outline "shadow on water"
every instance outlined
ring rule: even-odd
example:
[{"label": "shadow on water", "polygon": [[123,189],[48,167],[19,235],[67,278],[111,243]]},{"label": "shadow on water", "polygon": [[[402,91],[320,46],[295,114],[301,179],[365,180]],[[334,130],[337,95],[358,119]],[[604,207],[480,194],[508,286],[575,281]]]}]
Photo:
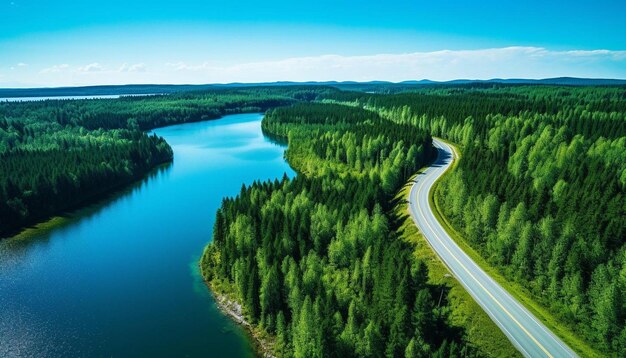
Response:
[{"label": "shadow on water", "polygon": [[286,138],[275,135],[262,129],[262,133],[265,139],[274,144],[285,148],[286,149],[288,145],[288,141]]},{"label": "shadow on water", "polygon": [[77,209],[62,213],[47,220],[28,227],[13,236],[5,238],[0,238],[0,245],[4,244],[12,250],[17,250],[12,254],[18,254],[20,249],[24,249],[31,245],[44,243],[50,240],[50,233],[55,230],[61,230],[79,221],[89,220],[95,217],[104,209],[140,191],[146,186],[152,182],[160,179],[167,175],[171,170],[173,166],[173,162],[167,162],[156,167],[149,171],[145,176],[140,179],[122,187],[120,189],[92,198],[89,203]]},{"label": "shadow on water", "polygon": [[154,132],[164,137],[174,150],[175,163],[158,167],[142,179],[110,195],[91,201],[91,205],[75,210],[26,230],[17,237],[0,241],[0,308],[0,356],[26,355],[37,356],[210,356],[246,357],[253,354],[253,346],[245,331],[222,313],[204,284],[197,263],[204,247],[210,240],[216,211],[223,197],[237,195],[243,182],[248,185],[257,180],[280,179],[286,172],[290,177],[296,175],[282,158],[284,147],[269,142],[261,131],[261,114],[231,115],[220,120],[163,128]]}]

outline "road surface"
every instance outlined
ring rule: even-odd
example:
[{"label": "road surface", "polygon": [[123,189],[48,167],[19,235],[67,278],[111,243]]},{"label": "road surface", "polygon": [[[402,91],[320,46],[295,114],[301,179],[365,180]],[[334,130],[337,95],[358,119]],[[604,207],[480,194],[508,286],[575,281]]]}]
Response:
[{"label": "road surface", "polygon": [[429,204],[429,194],[435,182],[450,166],[454,156],[452,148],[441,141],[433,139],[433,144],[438,150],[437,160],[424,172],[418,175],[411,189],[409,203],[409,210],[414,221],[431,246],[455,277],[501,329],[514,345],[525,357],[573,357],[577,355],[542,324],[535,317],[483,271],[452,239],[443,228],[434,215]]}]

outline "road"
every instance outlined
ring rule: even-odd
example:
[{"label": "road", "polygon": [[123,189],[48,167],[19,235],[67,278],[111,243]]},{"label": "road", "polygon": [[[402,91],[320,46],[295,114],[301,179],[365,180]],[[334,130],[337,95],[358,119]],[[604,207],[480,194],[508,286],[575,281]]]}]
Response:
[{"label": "road", "polygon": [[447,266],[453,275],[464,287],[500,328],[520,352],[527,357],[576,357],[575,353],[541,323],[525,308],[488,275],[456,244],[443,228],[436,218],[429,204],[429,194],[436,180],[450,167],[454,157],[453,148],[439,140],[433,139],[433,144],[438,150],[437,160],[425,171],[417,176],[410,193],[409,208],[412,218],[433,249]]}]

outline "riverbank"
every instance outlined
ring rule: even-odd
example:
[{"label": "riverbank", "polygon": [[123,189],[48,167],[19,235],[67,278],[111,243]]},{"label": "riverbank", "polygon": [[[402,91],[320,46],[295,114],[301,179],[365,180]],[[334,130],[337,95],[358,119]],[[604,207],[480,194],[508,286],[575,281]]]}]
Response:
[{"label": "riverbank", "polygon": [[205,246],[223,197],[232,197],[240,191],[242,183],[249,185],[256,180],[266,180],[295,175],[282,158],[284,149],[263,137],[260,126],[262,114],[241,114],[224,117],[220,120],[184,124],[157,129],[153,132],[164,138],[174,151],[175,158],[172,164],[98,202],[72,212],[44,229],[29,230],[24,240],[0,240],[0,344],[0,356],[11,356],[16,343],[32,336],[28,346],[19,347],[23,356],[187,356],[254,357],[255,353],[252,336],[220,311],[207,287],[195,273],[196,262],[189,264]]},{"label": "riverbank", "polygon": [[206,285],[210,292],[213,296],[217,305],[222,312],[239,325],[246,331],[253,344],[257,356],[268,358],[276,358],[277,354],[276,355],[275,339],[270,335],[258,327],[250,323],[246,318],[243,312],[243,305],[236,299],[232,285],[216,279],[212,281],[207,281],[204,277],[201,266],[200,267],[201,274]]},{"label": "riverbank", "polygon": [[74,203],[54,214],[36,219],[25,225],[10,231],[4,233],[0,233],[0,240],[27,240],[42,234],[48,233],[71,223],[72,217],[77,213],[89,212],[92,209],[106,205],[141,186],[144,182],[148,180],[171,167],[173,161],[173,157],[167,161],[156,164],[145,171],[129,180],[107,188],[102,188],[97,192],[82,198],[78,200]]}]

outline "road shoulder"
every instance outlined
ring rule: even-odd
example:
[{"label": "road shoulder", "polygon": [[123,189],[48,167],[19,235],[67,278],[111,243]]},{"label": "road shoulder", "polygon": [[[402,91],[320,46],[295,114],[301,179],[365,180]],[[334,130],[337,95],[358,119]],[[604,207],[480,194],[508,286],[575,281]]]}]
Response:
[{"label": "road shoulder", "polygon": [[448,170],[439,178],[438,178],[429,194],[429,203],[436,218],[444,229],[459,247],[484,271],[521,304],[527,309],[542,323],[580,356],[589,357],[602,357],[603,355],[588,344],[576,336],[573,328],[556,323],[560,320],[538,302],[532,299],[532,294],[520,284],[506,279],[498,269],[488,263],[477,251],[472,248],[460,234],[456,231],[442,213],[441,208],[441,197],[438,190],[439,184],[451,172],[457,167],[460,152],[456,146],[449,142],[439,138],[437,139],[449,145],[455,153],[455,157],[454,161]]},{"label": "road shoulder", "polygon": [[398,221],[400,238],[414,244],[414,257],[425,262],[429,270],[429,284],[446,286],[447,298],[450,304],[450,320],[453,325],[463,327],[467,333],[468,341],[478,349],[481,356],[492,357],[521,357],[520,354],[485,312],[473,299],[458,281],[450,276],[450,272],[430,246],[428,242],[421,234],[411,218],[406,202],[409,198],[411,188],[417,173],[403,187],[396,195],[396,205],[394,209],[395,217]]}]

